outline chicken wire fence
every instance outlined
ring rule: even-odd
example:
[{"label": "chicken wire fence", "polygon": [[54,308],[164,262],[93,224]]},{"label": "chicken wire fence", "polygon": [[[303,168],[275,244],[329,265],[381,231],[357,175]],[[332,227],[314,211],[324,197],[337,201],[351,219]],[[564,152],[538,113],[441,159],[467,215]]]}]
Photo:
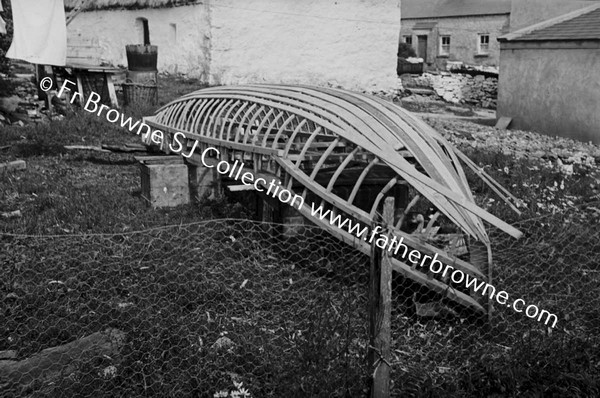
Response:
[{"label": "chicken wire fence", "polygon": [[[0,391],[2,396],[220,397],[367,396],[373,368],[367,361],[369,347],[368,302],[369,258],[316,229],[305,226],[301,229],[245,220],[221,219],[119,234],[46,236],[1,235],[0,329]],[[392,302],[391,384],[392,396],[594,396],[594,387],[582,380],[582,374],[598,380],[600,233],[600,225],[586,222],[585,213],[573,211],[516,224],[526,235],[519,241],[491,231],[494,253],[494,286],[558,315],[556,329],[496,303],[490,324],[463,316],[424,318],[415,314],[415,296],[428,294],[396,276],[393,281]]]}]

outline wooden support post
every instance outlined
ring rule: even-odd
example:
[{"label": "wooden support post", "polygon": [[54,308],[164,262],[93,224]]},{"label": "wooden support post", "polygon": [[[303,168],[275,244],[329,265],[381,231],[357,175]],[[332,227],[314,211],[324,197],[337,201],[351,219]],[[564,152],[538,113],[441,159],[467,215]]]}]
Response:
[{"label": "wooden support post", "polygon": [[215,166],[212,170],[214,186],[214,191],[212,195],[213,198],[219,200],[223,198],[224,196],[223,186],[222,181],[221,175],[217,171]]},{"label": "wooden support post", "polygon": [[[369,360],[373,368],[373,377],[370,398],[389,398],[390,394],[391,324],[391,292],[392,266],[387,248],[383,249],[376,246],[377,238],[374,238],[371,250],[370,285],[369,297],[370,307],[370,345]],[[394,197],[385,198],[382,222],[383,228],[392,227],[394,220]],[[373,228],[378,223],[374,222]]]},{"label": "wooden support post", "polygon": [[[488,244],[476,240],[471,237],[469,241],[469,245],[470,263],[479,269],[487,278],[487,283],[492,284],[491,250]],[[489,295],[482,296],[481,294],[474,291],[473,286],[470,289],[470,295],[485,308],[487,305],[488,313],[488,322],[491,322],[491,317],[493,300],[490,299]]]},{"label": "wooden support post", "polygon": [[193,164],[187,163],[188,171],[188,179],[190,198],[190,203],[194,204],[198,204],[199,201],[198,192],[199,183],[198,178],[198,166]]}]

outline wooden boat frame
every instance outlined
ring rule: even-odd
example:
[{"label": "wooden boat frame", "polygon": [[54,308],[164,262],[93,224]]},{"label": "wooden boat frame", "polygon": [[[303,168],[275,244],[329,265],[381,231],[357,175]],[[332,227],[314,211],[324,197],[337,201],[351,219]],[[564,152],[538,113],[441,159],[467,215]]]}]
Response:
[{"label": "wooden boat frame", "polygon": [[[209,147],[219,148],[221,160],[241,160],[255,179],[273,180],[292,193],[363,225],[372,226],[384,198],[398,186],[404,186],[411,197],[396,208],[395,225],[388,225],[388,231],[403,240],[405,244],[429,256],[437,255],[438,260],[480,280],[491,283],[492,259],[489,239],[483,221],[487,222],[516,238],[521,237],[521,232],[476,205],[460,161],[473,170],[495,192],[516,211],[513,196],[421,119],[392,103],[376,97],[333,88],[321,88],[299,85],[247,85],[204,88],[181,97],[161,107],[154,116],[143,118],[146,125],[165,134],[160,150],[170,154],[175,134],[185,134],[184,151],[199,147],[188,159],[191,164],[201,165],[200,152]],[[400,258],[392,258],[394,270],[461,305],[481,313],[488,312],[479,299],[467,291],[460,291],[450,282]],[[487,256],[484,262],[468,261],[455,250],[436,240],[434,224],[443,220],[456,226],[459,231],[444,238],[464,236],[468,241],[486,246]],[[304,217],[342,241],[367,254],[372,250],[369,243],[328,222],[311,216],[309,207],[297,209]],[[355,204],[357,197],[365,188],[376,170],[389,178],[371,198],[368,206]],[[417,218],[421,223],[415,232],[407,231],[406,226],[411,212],[419,205],[436,209],[424,229],[424,217]],[[350,169],[354,170],[351,188],[340,194],[336,184],[342,175],[348,175]],[[153,143],[148,135],[144,138],[149,145]]]}]

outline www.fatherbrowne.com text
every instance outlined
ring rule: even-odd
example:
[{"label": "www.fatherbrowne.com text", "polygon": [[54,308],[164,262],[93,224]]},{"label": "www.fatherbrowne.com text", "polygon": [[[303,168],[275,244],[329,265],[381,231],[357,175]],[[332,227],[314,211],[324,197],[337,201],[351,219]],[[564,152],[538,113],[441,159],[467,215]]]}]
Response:
[{"label": "www.fatherbrowne.com text", "polygon": [[[405,238],[386,233],[379,225],[370,230],[368,226],[344,217],[311,203],[311,215],[321,221],[346,231],[360,239],[372,243],[384,250],[388,250],[403,261],[429,268],[430,272],[444,277],[449,274],[452,281],[457,284],[464,283],[465,287],[497,301],[501,304],[527,316],[555,327],[558,319],[556,315],[540,309],[534,305],[527,305],[523,299],[510,300],[508,292],[502,291],[497,292],[495,287],[447,264],[445,266],[438,258],[437,253],[432,257],[411,249],[403,243]],[[215,164],[207,163],[207,157],[214,157],[220,160],[220,150],[214,147],[207,147],[200,153],[200,160],[204,166],[210,168],[216,167],[218,173],[240,181],[247,186],[251,185],[256,190],[279,200],[299,210],[305,206],[304,198],[282,187],[276,179],[269,181],[263,178],[256,178],[252,172],[243,172],[245,164],[236,160],[233,164],[223,160]],[[134,122],[131,117],[127,118],[117,110],[100,103],[101,97],[93,91],[86,100],[79,92],[73,92],[71,103],[78,97],[85,111],[101,116],[105,109],[104,117],[111,123],[119,122],[121,127],[125,127],[131,132],[136,131],[137,136],[144,133],[144,140],[163,146],[165,135],[161,130],[152,130],[150,126],[138,120]],[[168,148],[173,152],[190,159],[200,143],[196,140],[187,154],[183,143],[187,141],[186,134],[176,131]],[[73,81],[65,80],[57,94],[60,99],[65,90],[72,91],[66,86],[70,84],[75,85]]]}]

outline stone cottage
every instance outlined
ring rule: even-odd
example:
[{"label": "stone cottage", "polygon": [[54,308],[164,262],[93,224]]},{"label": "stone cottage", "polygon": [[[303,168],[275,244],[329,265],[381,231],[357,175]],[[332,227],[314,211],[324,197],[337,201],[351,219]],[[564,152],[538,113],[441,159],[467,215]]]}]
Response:
[{"label": "stone cottage", "polygon": [[[399,0],[307,0],[299,1],[277,0],[95,0],[86,2],[82,12],[78,14],[68,26],[69,37],[92,41],[98,45],[101,60],[114,65],[126,65],[125,45],[130,44],[152,44],[158,46],[158,71],[183,73],[212,84],[230,84],[252,82],[278,82],[341,86],[345,88],[373,91],[394,88],[400,14]],[[65,0],[66,10],[70,12],[77,4],[77,0]]]},{"label": "stone cottage", "polygon": [[401,41],[411,44],[419,57],[424,58],[427,67],[444,69],[447,61],[461,61],[470,65],[476,65],[497,66],[499,62],[499,46],[497,42],[497,37],[508,32],[510,18],[511,0],[402,0]]}]

